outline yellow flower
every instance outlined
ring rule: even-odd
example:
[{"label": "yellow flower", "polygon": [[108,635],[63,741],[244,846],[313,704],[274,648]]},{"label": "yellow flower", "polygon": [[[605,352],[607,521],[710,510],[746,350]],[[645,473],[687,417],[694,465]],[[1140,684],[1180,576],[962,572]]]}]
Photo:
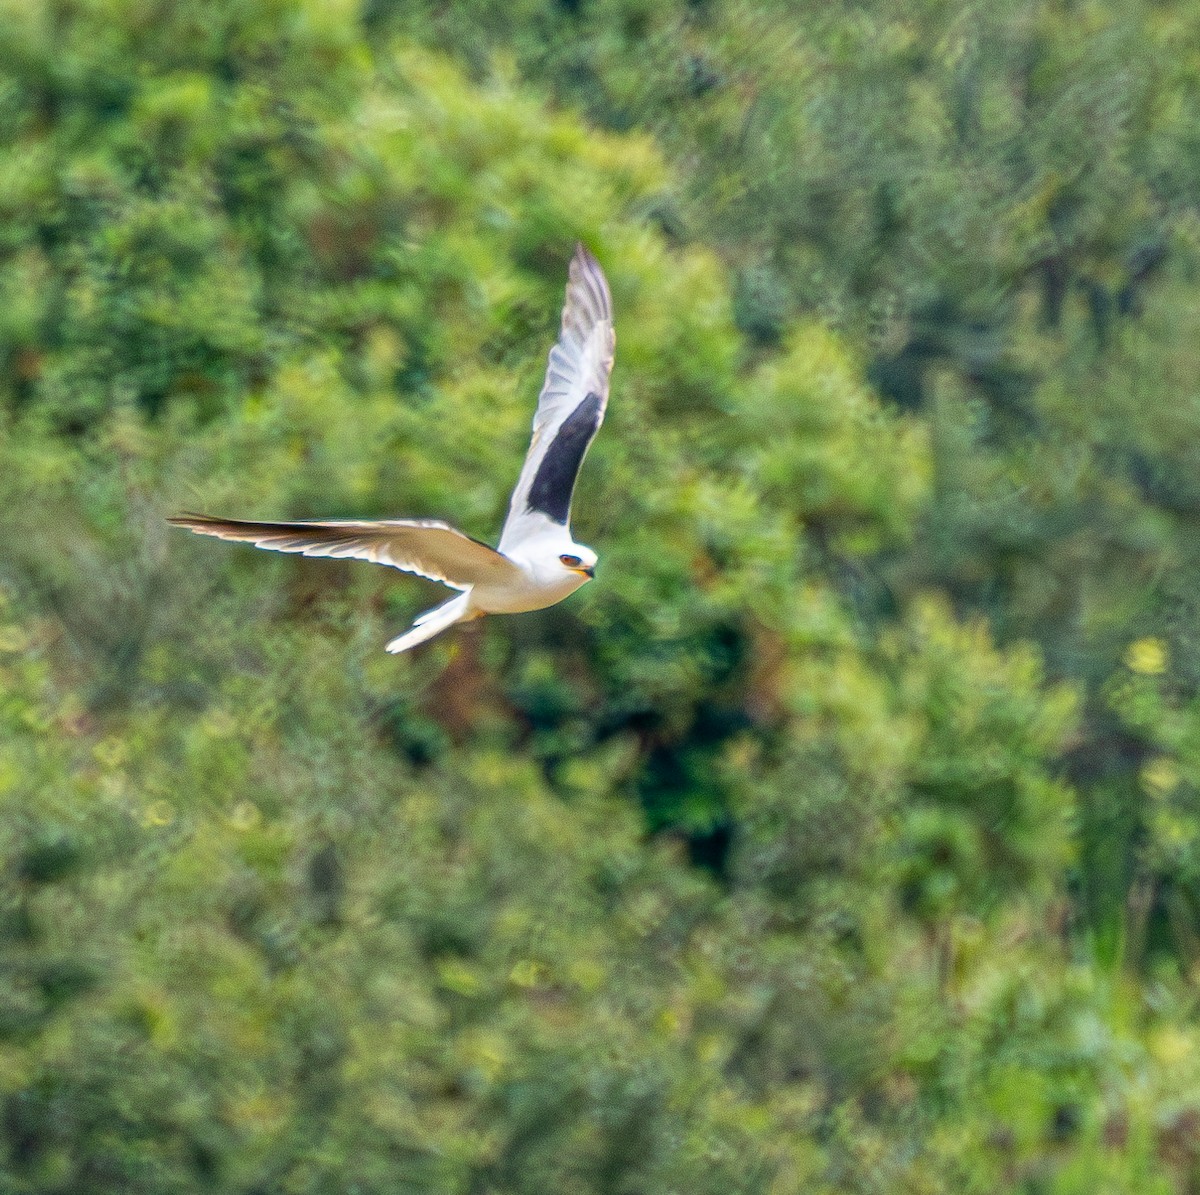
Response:
[{"label": "yellow flower", "polygon": [[1139,778],[1143,790],[1152,796],[1161,797],[1166,796],[1177,787],[1180,781],[1179,771],[1174,761],[1166,757],[1161,756],[1149,760],[1141,767]]},{"label": "yellow flower", "polygon": [[260,809],[250,800],[242,800],[233,806],[228,815],[229,824],[236,830],[250,830],[257,826],[262,820]]},{"label": "yellow flower", "polygon": [[175,820],[175,809],[168,801],[160,799],[149,804],[143,811],[141,819],[143,826],[150,827],[159,827],[168,825]]},{"label": "yellow flower", "polygon": [[535,987],[545,983],[549,977],[548,971],[544,964],[534,960],[520,959],[512,968],[509,976],[510,982],[521,987]]},{"label": "yellow flower", "polygon": [[453,959],[444,959],[437,964],[438,977],[443,986],[458,994],[466,996],[476,996],[483,991],[484,985],[480,978],[465,964]]},{"label": "yellow flower", "polygon": [[0,651],[14,653],[21,652],[29,647],[31,640],[29,635],[22,627],[15,624],[0,626]]},{"label": "yellow flower", "polygon": [[667,1035],[675,1035],[681,1030],[682,1020],[679,1014],[675,1009],[668,1007],[662,1010],[657,1019],[657,1024],[660,1031]]},{"label": "yellow flower", "polygon": [[1149,1043],[1151,1052],[1159,1062],[1169,1065],[1180,1063],[1193,1052],[1194,1044],[1192,1035],[1180,1027],[1166,1026],[1151,1035]]},{"label": "yellow flower", "polygon": [[1126,666],[1131,670],[1143,675],[1159,675],[1166,671],[1169,663],[1169,658],[1166,645],[1161,639],[1154,637],[1144,637],[1131,643],[1126,650],[1124,658]]},{"label": "yellow flower", "polygon": [[102,739],[93,746],[93,755],[97,762],[107,769],[111,770],[120,768],[128,759],[128,747],[125,741],[117,737],[113,736]]}]

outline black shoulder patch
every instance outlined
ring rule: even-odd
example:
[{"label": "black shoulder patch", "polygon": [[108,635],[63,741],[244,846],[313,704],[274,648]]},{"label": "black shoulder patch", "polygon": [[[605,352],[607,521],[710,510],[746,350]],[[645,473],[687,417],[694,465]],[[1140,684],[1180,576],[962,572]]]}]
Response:
[{"label": "black shoulder patch", "polygon": [[526,503],[527,509],[543,513],[552,520],[564,525],[568,522],[574,485],[581,463],[602,419],[602,403],[599,395],[590,392],[560,427],[554,439],[548,446],[530,487]]}]

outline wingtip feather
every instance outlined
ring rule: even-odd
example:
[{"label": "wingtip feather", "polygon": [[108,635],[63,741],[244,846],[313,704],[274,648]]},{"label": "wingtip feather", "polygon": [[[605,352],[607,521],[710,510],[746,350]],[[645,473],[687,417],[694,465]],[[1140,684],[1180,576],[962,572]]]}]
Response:
[{"label": "wingtip feather", "polygon": [[612,320],[612,299],[606,276],[598,260],[582,243],[577,241],[568,274],[567,298],[563,313],[565,326],[574,310],[593,320]]},{"label": "wingtip feather", "polygon": [[230,521],[219,517],[193,512],[184,511],[172,516],[168,516],[166,520],[168,524],[175,526],[189,527],[195,523],[203,526],[222,525]]}]

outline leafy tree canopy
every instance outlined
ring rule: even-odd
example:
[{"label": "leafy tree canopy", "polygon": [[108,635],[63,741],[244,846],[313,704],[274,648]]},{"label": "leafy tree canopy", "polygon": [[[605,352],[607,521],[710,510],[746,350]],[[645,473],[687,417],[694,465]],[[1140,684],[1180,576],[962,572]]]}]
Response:
[{"label": "leafy tree canopy", "polygon": [[[0,857],[0,1190],[18,1192],[1175,1191],[1196,1183],[1199,1038],[1192,1018],[1200,848],[1192,428],[1196,417],[1194,13],[1185,5],[872,4],[679,3],[347,4],[310,0],[13,2],[0,5]],[[252,516],[432,514],[493,537],[515,478],[575,239],[604,260],[618,309],[614,402],[583,475],[575,530],[602,553],[598,581],[562,607],[471,627],[397,660],[379,647],[430,594],[380,571],[228,550],[168,533],[162,517],[178,506]]]}]

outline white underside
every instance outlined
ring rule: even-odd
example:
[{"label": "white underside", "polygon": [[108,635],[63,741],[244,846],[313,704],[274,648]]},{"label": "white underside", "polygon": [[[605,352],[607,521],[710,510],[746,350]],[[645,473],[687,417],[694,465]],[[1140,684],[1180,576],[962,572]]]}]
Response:
[{"label": "white underside", "polygon": [[459,622],[467,621],[485,614],[520,613],[542,609],[558,603],[582,586],[587,578],[581,574],[557,572],[554,576],[544,579],[535,575],[534,570],[521,561],[516,561],[521,571],[515,582],[498,585],[479,584],[471,587],[448,601],[421,614],[410,629],[387,644],[386,651],[396,654],[427,641]]},{"label": "white underside", "polygon": [[569,574],[564,577],[557,577],[548,583],[527,575],[523,577],[521,584],[489,587],[482,585],[474,586],[468,593],[471,610],[478,613],[519,613],[546,608],[562,600],[579,588],[587,578],[576,574]]}]

